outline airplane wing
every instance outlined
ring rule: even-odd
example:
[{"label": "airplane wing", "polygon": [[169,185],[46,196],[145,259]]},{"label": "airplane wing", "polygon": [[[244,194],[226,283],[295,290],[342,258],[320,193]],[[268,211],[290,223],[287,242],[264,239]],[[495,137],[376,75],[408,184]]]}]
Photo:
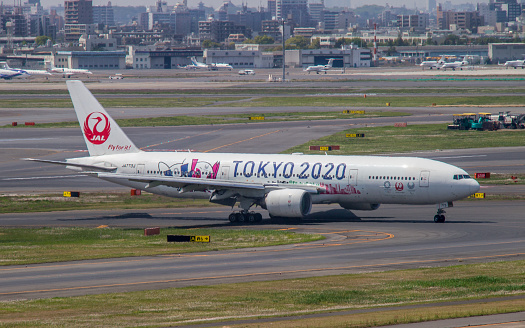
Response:
[{"label": "airplane wing", "polygon": [[[282,184],[276,183],[268,184],[249,182],[228,181],[216,179],[198,178],[191,177],[153,176],[143,176],[120,174],[100,172],[91,172],[100,178],[117,179],[125,179],[130,181],[147,183],[146,189],[162,185],[175,188],[180,188],[183,190],[193,191],[216,190],[233,190],[259,191],[263,194],[273,190],[290,188],[290,184]],[[292,188],[304,190],[310,193],[317,194],[323,192],[325,189],[319,186],[304,184],[295,184]]]}]

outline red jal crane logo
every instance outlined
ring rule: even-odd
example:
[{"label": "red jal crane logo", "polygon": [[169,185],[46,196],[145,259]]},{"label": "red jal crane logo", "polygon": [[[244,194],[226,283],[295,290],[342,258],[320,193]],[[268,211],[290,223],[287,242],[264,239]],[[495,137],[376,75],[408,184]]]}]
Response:
[{"label": "red jal crane logo", "polygon": [[93,112],[88,115],[84,123],[84,133],[87,139],[93,144],[100,145],[107,141],[111,131],[110,124],[108,117],[102,113],[98,112]]}]

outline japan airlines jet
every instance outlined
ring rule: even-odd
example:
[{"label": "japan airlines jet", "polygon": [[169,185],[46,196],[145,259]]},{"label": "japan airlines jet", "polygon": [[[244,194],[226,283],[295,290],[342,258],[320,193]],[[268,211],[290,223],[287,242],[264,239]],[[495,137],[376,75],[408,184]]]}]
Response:
[{"label": "japan airlines jet", "polygon": [[335,60],[334,58],[330,58],[327,65],[319,65],[309,66],[304,70],[307,71],[310,75],[310,72],[316,72],[316,74],[319,74],[319,72],[324,72],[326,75],[326,72],[332,68],[333,62]]},{"label": "japan airlines jet", "polygon": [[70,169],[80,171],[107,181],[157,194],[174,197],[207,198],[210,202],[233,207],[238,202],[240,211],[229,216],[229,221],[254,222],[262,220],[262,215],[249,210],[254,204],[268,210],[270,217],[301,218],[310,213],[312,204],[323,204],[336,203],[348,210],[375,210],[382,204],[438,204],[438,212],[433,219],[437,222],[445,222],[444,209],[453,201],[465,198],[479,190],[479,184],[460,168],[444,163],[428,159],[405,157],[308,155],[177,152],[146,152],[137,148],[81,81],[68,81],[67,85],[89,153],[89,157],[71,158],[63,162],[37,159],[28,160],[63,165]]},{"label": "japan airlines jet", "polygon": [[0,68],[3,69],[19,71],[23,71],[29,74],[30,75],[51,75],[53,74],[45,70],[38,70],[24,69],[12,68],[4,61],[5,62],[0,62]]}]

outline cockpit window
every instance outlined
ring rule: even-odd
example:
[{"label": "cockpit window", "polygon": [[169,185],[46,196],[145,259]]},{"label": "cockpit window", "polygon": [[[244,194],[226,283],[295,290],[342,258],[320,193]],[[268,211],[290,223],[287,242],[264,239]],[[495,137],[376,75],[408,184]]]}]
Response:
[{"label": "cockpit window", "polygon": [[454,175],[453,178],[455,180],[467,179],[471,179],[472,178],[468,175],[463,175],[459,174],[461,175]]}]

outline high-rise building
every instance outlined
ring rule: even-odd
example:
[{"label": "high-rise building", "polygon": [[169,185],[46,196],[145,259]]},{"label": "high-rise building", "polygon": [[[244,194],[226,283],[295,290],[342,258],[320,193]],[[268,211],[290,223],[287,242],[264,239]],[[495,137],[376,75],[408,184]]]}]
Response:
[{"label": "high-rise building", "polygon": [[65,24],[65,42],[77,42],[82,34],[89,34],[94,30],[93,26],[93,11],[92,0],[65,0],[64,4]]},{"label": "high-rise building", "polygon": [[107,5],[108,6],[93,6],[93,23],[96,24],[100,24],[110,26],[114,26],[115,24],[113,8],[111,2],[109,1]]},{"label": "high-rise building", "polygon": [[289,24],[295,25],[297,27],[308,27],[312,26],[310,16],[308,12],[308,0],[276,0],[276,19],[279,20],[285,19]]},{"label": "high-rise building", "polygon": [[65,24],[93,24],[93,19],[92,0],[67,0],[64,2],[65,12]]}]

